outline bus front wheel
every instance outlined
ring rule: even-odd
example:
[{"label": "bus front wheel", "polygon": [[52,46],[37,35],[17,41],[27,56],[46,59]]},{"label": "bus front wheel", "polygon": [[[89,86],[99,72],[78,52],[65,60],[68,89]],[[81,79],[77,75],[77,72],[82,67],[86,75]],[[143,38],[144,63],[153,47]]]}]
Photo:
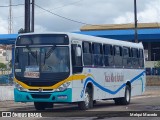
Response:
[{"label": "bus front wheel", "polygon": [[84,96],[84,101],[79,102],[78,105],[81,110],[85,110],[89,109],[93,107],[93,103],[92,92],[89,88],[86,88]]}]

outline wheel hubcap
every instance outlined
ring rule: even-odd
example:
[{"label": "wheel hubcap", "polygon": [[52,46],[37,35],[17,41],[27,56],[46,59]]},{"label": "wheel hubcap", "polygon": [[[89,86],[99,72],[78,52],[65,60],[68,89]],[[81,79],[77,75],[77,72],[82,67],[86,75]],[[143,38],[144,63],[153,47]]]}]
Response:
[{"label": "wheel hubcap", "polygon": [[126,93],[126,101],[129,102],[130,96],[129,90],[127,90]]},{"label": "wheel hubcap", "polygon": [[89,105],[89,94],[87,93],[85,93],[85,104],[87,108]]}]

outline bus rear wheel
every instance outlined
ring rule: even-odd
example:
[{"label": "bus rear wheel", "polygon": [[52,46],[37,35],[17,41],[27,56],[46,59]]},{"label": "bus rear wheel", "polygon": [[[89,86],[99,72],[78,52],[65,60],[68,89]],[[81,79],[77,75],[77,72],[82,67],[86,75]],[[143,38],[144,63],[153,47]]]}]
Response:
[{"label": "bus rear wheel", "polygon": [[121,98],[115,98],[114,100],[116,105],[126,105],[130,104],[131,94],[131,90],[129,86],[127,85],[125,89],[125,96]]},{"label": "bus rear wheel", "polygon": [[86,88],[84,96],[85,98],[84,97],[85,100],[78,103],[78,105],[81,110],[85,110],[89,109],[93,107],[93,103],[92,92],[89,88]]},{"label": "bus rear wheel", "polygon": [[34,102],[35,109],[38,110],[45,110],[45,108],[53,108],[53,103],[49,102]]}]

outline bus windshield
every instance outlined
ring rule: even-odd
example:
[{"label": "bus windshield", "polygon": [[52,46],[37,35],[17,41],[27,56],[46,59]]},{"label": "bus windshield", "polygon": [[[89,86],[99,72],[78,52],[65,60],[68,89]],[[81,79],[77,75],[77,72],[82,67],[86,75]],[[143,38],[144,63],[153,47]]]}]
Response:
[{"label": "bus windshield", "polygon": [[[46,46],[44,47],[17,47],[16,49],[15,68],[15,76],[17,76],[27,78],[41,78],[41,76],[45,76],[47,77],[51,75],[49,74],[64,73],[69,73],[69,48],[66,46]],[[53,77],[52,74],[51,76]]]}]

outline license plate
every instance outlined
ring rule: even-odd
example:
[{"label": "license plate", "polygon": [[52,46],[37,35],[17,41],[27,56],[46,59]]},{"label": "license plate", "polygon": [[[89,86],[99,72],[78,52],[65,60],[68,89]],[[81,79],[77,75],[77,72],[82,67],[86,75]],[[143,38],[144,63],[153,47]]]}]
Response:
[{"label": "license plate", "polygon": [[31,78],[39,78],[40,77],[40,73],[38,72],[25,72],[24,75],[24,77]]}]

